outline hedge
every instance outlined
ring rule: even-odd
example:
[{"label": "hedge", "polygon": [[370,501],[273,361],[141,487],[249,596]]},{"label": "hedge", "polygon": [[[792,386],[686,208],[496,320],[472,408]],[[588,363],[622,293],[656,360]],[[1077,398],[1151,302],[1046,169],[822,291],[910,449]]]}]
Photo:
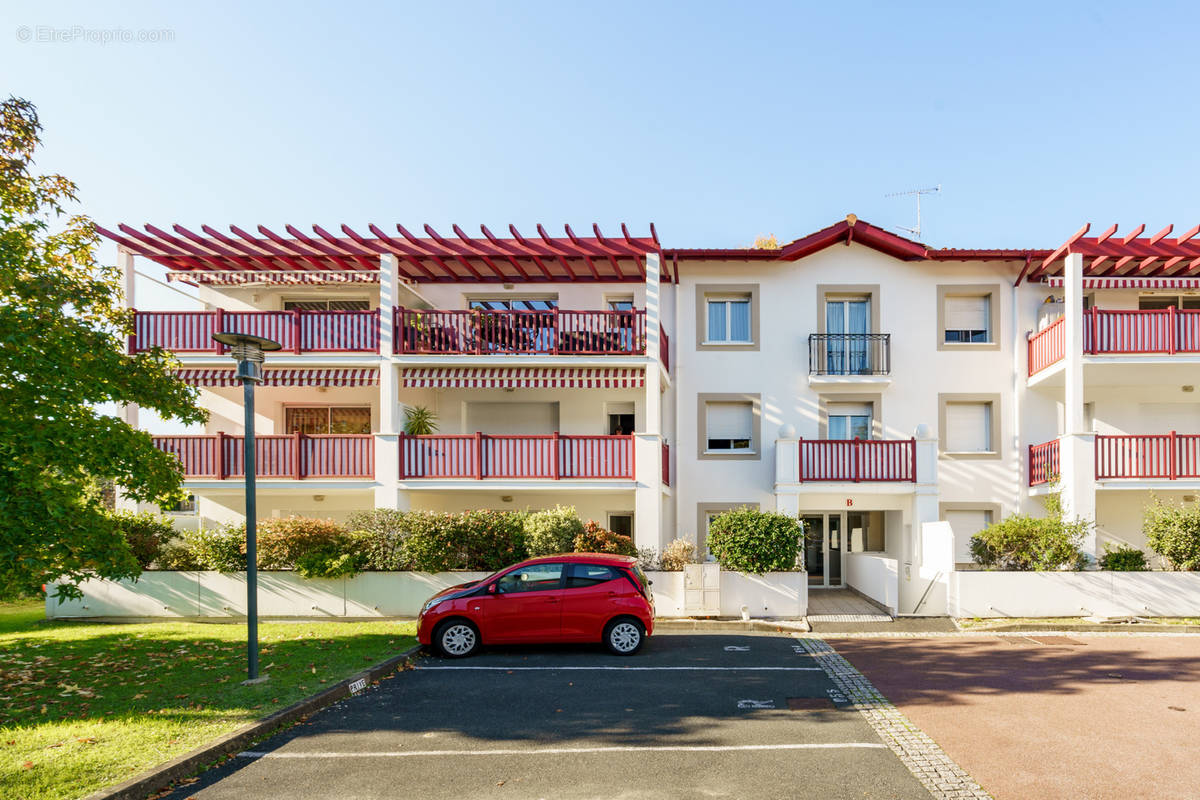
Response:
[{"label": "hedge", "polygon": [[709,523],[708,549],[723,568],[744,573],[759,574],[774,571],[789,571],[799,569],[803,530],[798,520],[785,514],[742,508],[723,513],[713,518]]}]

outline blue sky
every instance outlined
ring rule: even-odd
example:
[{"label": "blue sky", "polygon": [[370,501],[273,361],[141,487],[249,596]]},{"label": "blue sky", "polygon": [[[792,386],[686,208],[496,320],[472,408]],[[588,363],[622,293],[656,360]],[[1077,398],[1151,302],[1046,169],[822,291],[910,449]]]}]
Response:
[{"label": "blue sky", "polygon": [[[84,211],[103,223],[265,224],[420,223],[531,227],[535,222],[615,230],[622,220],[640,233],[653,220],[666,246],[739,246],[771,231],[786,241],[853,213],[884,227],[913,225],[914,203],[885,194],[940,183],[944,192],[924,203],[924,240],[937,247],[1056,246],[1084,222],[1192,226],[1198,209],[1194,40],[1200,5],[1026,3],[365,3],[9,3],[0,11],[0,69],[4,89],[38,104],[46,130],[41,166],[79,182]],[[38,42],[38,28],[169,29],[173,40],[155,43]],[[18,42],[18,27],[32,28],[35,41]]]}]

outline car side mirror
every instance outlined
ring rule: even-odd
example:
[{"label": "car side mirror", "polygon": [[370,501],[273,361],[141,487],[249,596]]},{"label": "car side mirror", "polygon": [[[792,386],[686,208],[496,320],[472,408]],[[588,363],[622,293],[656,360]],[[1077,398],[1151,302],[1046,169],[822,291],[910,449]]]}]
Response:
[{"label": "car side mirror", "polygon": [[494,582],[487,587],[487,593],[492,594],[497,594],[497,586]]}]

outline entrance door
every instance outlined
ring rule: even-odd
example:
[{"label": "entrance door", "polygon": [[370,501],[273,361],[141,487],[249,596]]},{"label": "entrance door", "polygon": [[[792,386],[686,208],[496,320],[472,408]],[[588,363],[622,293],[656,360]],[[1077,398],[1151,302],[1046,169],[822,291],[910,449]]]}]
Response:
[{"label": "entrance door", "polygon": [[805,561],[809,586],[815,588],[843,587],[843,560],[846,549],[845,536],[845,515],[841,512],[806,514],[801,519],[805,533]]}]

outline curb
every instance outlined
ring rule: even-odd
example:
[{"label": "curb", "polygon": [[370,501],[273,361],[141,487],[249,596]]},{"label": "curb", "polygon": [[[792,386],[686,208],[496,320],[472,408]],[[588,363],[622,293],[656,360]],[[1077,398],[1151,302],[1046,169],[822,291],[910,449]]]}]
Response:
[{"label": "curb", "polygon": [[417,644],[400,654],[390,658],[352,676],[317,694],[284,708],[195,750],[177,757],[115,786],[100,790],[86,796],[83,800],[142,800],[179,779],[191,776],[207,764],[224,756],[241,751],[245,746],[283,726],[322,709],[350,695],[350,685],[357,680],[366,680],[368,684],[394,671],[396,667],[420,651],[422,646]]},{"label": "curb", "polygon": [[655,620],[655,631],[745,631],[776,633],[781,632],[811,632],[811,627],[806,619],[752,620],[748,621],[729,619],[660,618]]},{"label": "curb", "polygon": [[1047,632],[1064,633],[1076,632],[1081,633],[1168,633],[1189,634],[1200,633],[1200,625],[1177,625],[1146,623],[1075,624],[1063,623],[1023,623],[1003,624],[985,627],[963,627],[955,619],[955,625],[960,632],[972,634],[1003,633],[1043,633]]}]

